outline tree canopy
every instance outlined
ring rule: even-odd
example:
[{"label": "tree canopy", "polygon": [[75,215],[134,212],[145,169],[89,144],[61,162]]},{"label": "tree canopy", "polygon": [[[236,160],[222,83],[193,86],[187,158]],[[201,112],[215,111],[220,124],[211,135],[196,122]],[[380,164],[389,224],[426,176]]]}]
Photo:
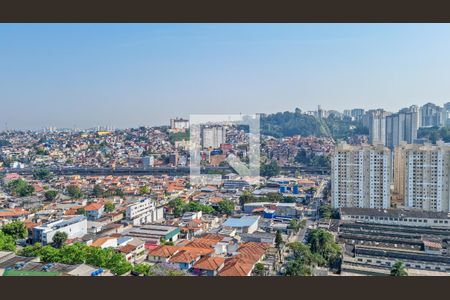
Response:
[{"label": "tree canopy", "polygon": [[16,247],[15,239],[11,236],[6,234],[2,231],[0,231],[0,251],[15,251]]},{"label": "tree canopy", "polygon": [[51,201],[55,200],[58,194],[58,191],[54,190],[49,190],[44,193],[45,200],[47,201]]},{"label": "tree canopy", "polygon": [[70,185],[66,187],[67,192],[71,198],[78,199],[84,196],[79,186],[75,185]]},{"label": "tree canopy", "polygon": [[23,248],[19,253],[19,255],[26,256],[39,256],[43,262],[56,262],[68,264],[77,264],[84,263],[98,267],[109,269],[113,274],[120,275],[127,273],[132,269],[132,265],[126,260],[125,256],[111,248],[104,249],[95,247],[91,247],[81,243],[75,243],[72,245],[63,245],[60,249],[47,245],[42,247],[40,244],[30,245]]},{"label": "tree canopy", "polygon": [[15,179],[10,181],[7,185],[7,189],[9,189],[12,194],[20,197],[24,197],[29,196],[33,194],[35,190],[35,188],[26,181],[20,178],[19,179]]},{"label": "tree canopy", "polygon": [[406,270],[405,269],[404,263],[400,261],[397,261],[392,267],[390,271],[390,275],[393,276],[408,276],[408,274]]},{"label": "tree canopy", "polygon": [[66,232],[58,231],[58,233],[57,231],[53,237],[53,246],[56,248],[61,248],[64,244],[68,237],[68,235]]},{"label": "tree canopy", "polygon": [[4,225],[1,230],[5,234],[10,236],[15,240],[20,239],[24,239],[28,237],[28,231],[24,223],[20,221],[14,221],[12,222]]}]

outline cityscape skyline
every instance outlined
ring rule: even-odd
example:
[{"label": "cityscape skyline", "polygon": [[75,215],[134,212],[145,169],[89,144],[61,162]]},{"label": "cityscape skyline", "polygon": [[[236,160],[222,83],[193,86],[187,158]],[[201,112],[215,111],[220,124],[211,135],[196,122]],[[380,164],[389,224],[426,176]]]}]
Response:
[{"label": "cityscape skyline", "polygon": [[421,106],[429,101],[441,105],[450,100],[450,87],[444,82],[450,73],[450,60],[446,55],[450,49],[450,44],[445,38],[450,32],[450,26],[442,24],[425,25],[361,24],[251,24],[185,24],[109,25],[41,24],[37,25],[13,24],[0,27],[0,37],[4,42],[0,48],[0,97],[3,101],[0,116],[2,131],[6,123],[9,129],[39,129],[50,126],[61,128],[91,128],[100,125],[112,125],[118,128],[164,125],[170,117],[207,113],[274,113],[299,108],[303,111],[315,110],[319,104],[326,110],[365,109],[382,108],[393,112],[413,104]]}]

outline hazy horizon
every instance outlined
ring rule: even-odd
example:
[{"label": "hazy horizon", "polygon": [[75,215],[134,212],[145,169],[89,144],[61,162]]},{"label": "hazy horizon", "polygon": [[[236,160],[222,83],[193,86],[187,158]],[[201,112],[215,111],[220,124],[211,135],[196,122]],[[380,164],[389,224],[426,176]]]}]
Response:
[{"label": "hazy horizon", "polygon": [[60,128],[89,128],[108,125],[123,128],[143,126],[168,125],[170,118],[201,114],[275,113],[281,111],[292,111],[297,107],[304,111],[316,110],[318,105],[327,110],[383,108],[394,112],[404,107],[432,102],[441,105],[450,100],[450,86],[447,81],[450,76],[450,24],[0,24],[0,130],[7,124],[9,129],[39,129],[50,126]]}]

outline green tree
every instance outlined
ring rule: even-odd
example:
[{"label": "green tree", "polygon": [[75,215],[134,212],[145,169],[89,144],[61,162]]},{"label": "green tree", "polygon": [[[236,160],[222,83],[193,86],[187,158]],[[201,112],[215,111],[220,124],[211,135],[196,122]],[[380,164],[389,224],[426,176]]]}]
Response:
[{"label": "green tree", "polygon": [[53,246],[56,248],[61,248],[64,244],[68,237],[68,235],[66,232],[58,231],[58,233],[57,231],[53,237]]},{"label": "green tree", "polygon": [[104,208],[105,212],[109,213],[113,211],[115,207],[115,204],[111,202],[106,202]]},{"label": "green tree", "polygon": [[288,227],[288,228],[292,230],[296,233],[300,230],[300,222],[296,219],[292,219],[289,224]]},{"label": "green tree", "polygon": [[48,201],[54,201],[58,195],[58,191],[54,190],[49,190],[44,193],[45,200]]},{"label": "green tree", "polygon": [[145,276],[149,276],[151,273],[151,269],[152,269],[150,265],[146,263],[142,263],[134,265],[133,270],[134,272],[145,275]]},{"label": "green tree", "polygon": [[309,246],[299,242],[288,243],[288,247],[293,251],[294,257],[295,260],[299,260],[304,264],[309,266],[313,265],[317,265],[322,266],[327,264],[327,262],[323,257],[316,253],[312,253],[310,248]]},{"label": "green tree", "polygon": [[61,258],[59,249],[57,249],[53,247],[50,245],[45,245],[47,246],[43,246],[41,250],[39,252],[39,256],[42,261],[47,263],[54,262],[60,262]]},{"label": "green tree", "polygon": [[122,189],[121,188],[117,188],[114,193],[116,196],[124,198],[122,197],[124,197],[124,193]]},{"label": "green tree", "polygon": [[15,251],[16,247],[16,244],[14,239],[12,236],[4,234],[3,231],[0,231],[0,251]]},{"label": "green tree", "polygon": [[408,274],[402,261],[397,261],[393,266],[390,271],[390,275],[393,276],[408,276]]},{"label": "green tree", "polygon": [[332,215],[332,211],[331,206],[327,205],[321,205],[318,210],[319,215],[321,218],[330,219]]},{"label": "green tree", "polygon": [[275,246],[277,249],[279,254],[280,262],[282,262],[282,251],[283,239],[280,231],[277,231],[275,239]]},{"label": "green tree", "polygon": [[185,207],[184,205],[184,210],[187,211],[195,212],[202,211],[203,213],[210,214],[214,212],[214,208],[208,205],[202,204],[196,201],[190,201]]},{"label": "green tree", "polygon": [[11,236],[14,240],[20,239],[24,239],[28,237],[28,231],[24,223],[20,221],[14,221],[12,222],[7,224],[2,227],[2,232],[7,235]]},{"label": "green tree", "polygon": [[176,198],[176,199],[169,201],[168,205],[172,210],[173,213],[175,217],[178,217],[182,216],[185,210],[185,206],[186,206],[185,202],[180,198]]},{"label": "green tree", "polygon": [[223,214],[230,215],[233,213],[235,206],[234,202],[226,199],[218,203],[216,210],[220,213]]},{"label": "green tree", "polygon": [[147,186],[142,186],[139,188],[139,192],[141,195],[145,195],[150,194],[151,191],[149,187]]},{"label": "green tree", "polygon": [[78,199],[82,197],[83,195],[79,186],[75,185],[70,185],[66,187],[67,192],[71,198]]},{"label": "green tree", "polygon": [[276,161],[272,161],[268,164],[263,164],[261,167],[260,171],[261,175],[267,177],[271,177],[279,175],[280,171],[281,170]]},{"label": "green tree", "polygon": [[127,261],[125,257],[125,256],[120,253],[113,253],[111,257],[107,262],[106,268],[108,268],[112,272],[117,275],[122,275],[132,270],[132,264]]},{"label": "green tree", "polygon": [[311,276],[312,272],[311,267],[310,267],[306,265],[300,260],[289,261],[286,267],[285,274],[285,276]]},{"label": "green tree", "polygon": [[34,187],[24,180],[20,178],[10,181],[7,185],[7,189],[9,189],[13,195],[19,196],[20,197],[24,197],[32,195],[34,192]]},{"label": "green tree", "polygon": [[100,197],[103,197],[105,192],[104,188],[99,185],[95,185],[92,192],[93,196],[98,197],[96,198]]},{"label": "green tree", "polygon": [[256,263],[254,269],[254,273],[258,276],[264,276],[265,274],[265,269],[264,264],[260,263]]},{"label": "green tree", "polygon": [[34,171],[33,170],[33,175],[34,179],[41,180],[50,180],[53,176],[53,175],[48,169],[40,168],[42,169],[38,169]]},{"label": "green tree", "polygon": [[339,269],[341,261],[341,250],[339,245],[335,242],[332,233],[328,232],[323,229],[315,229],[310,232],[308,239],[308,243],[312,252],[318,254],[328,261],[330,267],[334,268]]},{"label": "green tree", "polygon": [[29,245],[23,248],[22,249],[18,254],[18,255],[28,257],[35,257],[39,256],[42,246],[40,243],[34,243],[33,245]]}]

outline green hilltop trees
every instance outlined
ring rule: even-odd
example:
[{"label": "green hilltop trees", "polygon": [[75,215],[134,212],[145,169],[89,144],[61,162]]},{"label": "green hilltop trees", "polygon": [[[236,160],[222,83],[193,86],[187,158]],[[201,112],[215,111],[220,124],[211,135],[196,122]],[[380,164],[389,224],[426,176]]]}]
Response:
[{"label": "green hilltop trees", "polygon": [[7,189],[14,195],[20,197],[24,197],[29,196],[33,194],[35,190],[33,186],[23,179],[19,178],[20,179],[15,179],[9,182],[6,186]]}]

